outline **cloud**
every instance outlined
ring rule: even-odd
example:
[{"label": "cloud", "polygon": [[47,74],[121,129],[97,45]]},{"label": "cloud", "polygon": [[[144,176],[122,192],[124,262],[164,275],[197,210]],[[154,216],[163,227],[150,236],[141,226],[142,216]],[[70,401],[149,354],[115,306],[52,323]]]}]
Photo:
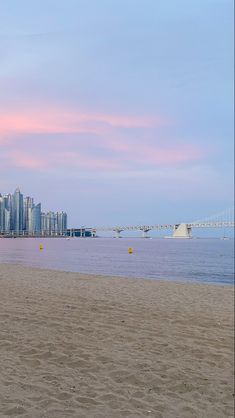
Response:
[{"label": "cloud", "polygon": [[55,144],[54,139],[51,145],[50,141],[42,139],[35,144],[23,143],[20,150],[10,149],[6,148],[4,153],[5,167],[13,167],[36,171],[47,170],[45,171],[57,172],[67,170],[74,172],[90,171],[95,172],[125,172],[153,170],[157,167],[164,167],[179,166],[185,163],[200,160],[202,153],[196,148],[191,145],[184,145],[169,148],[162,145],[127,143],[119,142],[117,147],[112,141],[110,145],[108,138],[102,140],[101,144],[97,143],[92,147],[90,145],[80,144],[78,139],[77,143],[69,147],[69,141],[65,141]]},{"label": "cloud", "polygon": [[32,170],[36,170],[36,171],[44,169],[48,167],[48,161],[45,161],[43,158],[32,155],[30,153],[17,151],[14,151],[7,154],[8,158],[8,164],[9,164],[17,168],[23,168]]},{"label": "cloud", "polygon": [[106,147],[117,153],[123,153],[124,157],[134,160],[136,164],[141,164],[145,163],[149,165],[163,165],[175,164],[189,161],[193,161],[198,159],[203,156],[202,150],[192,144],[183,143],[170,146],[166,144],[164,144],[165,140],[159,141],[159,140],[155,143],[149,143],[149,145],[145,139],[144,143],[138,142],[128,142],[108,140],[106,144]]},{"label": "cloud", "polygon": [[15,112],[13,111],[8,112],[0,110],[0,136],[15,134],[22,134],[45,133],[49,134],[68,133],[86,133],[103,134],[113,128],[123,128],[127,129],[138,128],[144,128],[162,126],[168,123],[165,118],[141,117],[95,113],[88,113],[77,110],[70,110],[63,108],[57,108],[29,109]]},{"label": "cloud", "polygon": [[153,169],[159,166],[165,166],[178,165],[199,160],[203,155],[202,149],[190,142],[168,139],[163,129],[169,128],[169,120],[165,117],[157,117],[116,115],[94,112],[85,112],[56,107],[49,107],[12,112],[0,110],[0,135],[1,153],[4,158],[6,167],[13,167],[26,170],[58,172],[62,170],[102,172],[129,172],[139,170],[144,171]]}]

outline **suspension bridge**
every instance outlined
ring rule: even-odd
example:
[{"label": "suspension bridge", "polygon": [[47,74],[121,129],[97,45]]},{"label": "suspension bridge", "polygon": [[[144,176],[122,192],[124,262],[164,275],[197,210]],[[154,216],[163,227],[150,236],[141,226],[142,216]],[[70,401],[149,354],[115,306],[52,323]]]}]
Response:
[{"label": "suspension bridge", "polygon": [[89,236],[96,237],[99,232],[112,232],[116,238],[120,238],[125,231],[140,231],[142,238],[148,238],[150,231],[171,231],[171,235],[165,237],[168,238],[192,238],[192,230],[199,228],[234,228],[234,208],[230,208],[224,211],[203,219],[191,222],[169,223],[164,224],[142,225],[118,225],[107,227],[87,227],[83,226],[79,228],[69,228],[59,233],[55,231],[46,231],[34,233],[34,234],[23,231],[10,231],[8,232],[0,231],[0,237],[49,237],[56,237],[54,238],[63,237],[84,237]]},{"label": "suspension bridge", "polygon": [[153,230],[157,231],[168,230],[172,230],[172,235],[166,238],[192,238],[192,229],[197,228],[234,228],[234,208],[230,208],[224,211],[213,215],[204,219],[191,222],[183,222],[175,224],[169,224],[171,223],[164,224],[142,225],[119,225],[108,227],[100,227],[86,228],[86,231],[90,231],[90,232],[93,237],[97,236],[97,232],[113,232],[117,238],[121,238],[121,233],[127,231],[141,231],[142,237],[146,238],[149,236],[148,233]]}]

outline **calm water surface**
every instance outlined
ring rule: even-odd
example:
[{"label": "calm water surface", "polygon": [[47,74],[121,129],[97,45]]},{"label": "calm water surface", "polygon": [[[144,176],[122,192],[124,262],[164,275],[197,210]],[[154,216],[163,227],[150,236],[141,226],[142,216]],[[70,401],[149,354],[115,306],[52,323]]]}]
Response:
[{"label": "calm water surface", "polygon": [[[87,273],[157,279],[164,279],[182,281],[193,281],[220,284],[233,284],[234,270],[233,240],[224,241],[219,239],[194,239],[190,240],[121,238],[122,239],[100,238],[42,239],[18,238],[20,239],[0,239],[0,263],[12,263],[36,267]],[[133,247],[133,254],[128,254],[129,246]],[[43,251],[39,250],[39,243],[43,243]]]}]

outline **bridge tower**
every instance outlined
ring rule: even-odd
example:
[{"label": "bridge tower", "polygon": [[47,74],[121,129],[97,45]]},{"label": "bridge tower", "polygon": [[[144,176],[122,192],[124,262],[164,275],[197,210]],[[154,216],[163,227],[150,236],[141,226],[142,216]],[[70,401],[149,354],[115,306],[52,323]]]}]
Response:
[{"label": "bridge tower", "polygon": [[182,224],[174,225],[173,236],[173,238],[188,238],[186,239],[192,238],[192,229],[187,224],[183,223]]},{"label": "bridge tower", "polygon": [[143,227],[139,229],[142,231],[142,237],[145,238],[149,238],[148,233],[151,229],[151,228],[150,228]]},{"label": "bridge tower", "polygon": [[115,238],[121,238],[121,232],[124,230],[122,229],[116,228],[112,230],[115,232]]}]

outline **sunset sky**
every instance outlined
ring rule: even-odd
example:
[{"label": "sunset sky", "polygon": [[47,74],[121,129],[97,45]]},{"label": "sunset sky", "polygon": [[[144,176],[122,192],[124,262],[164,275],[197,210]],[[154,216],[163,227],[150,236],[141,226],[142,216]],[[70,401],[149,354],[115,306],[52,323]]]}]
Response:
[{"label": "sunset sky", "polygon": [[41,201],[44,210],[64,210],[68,212],[70,226],[81,226],[192,221],[225,209],[233,205],[233,0],[8,0],[0,0],[0,193],[13,192],[18,185],[25,195],[33,195],[37,201]]}]

